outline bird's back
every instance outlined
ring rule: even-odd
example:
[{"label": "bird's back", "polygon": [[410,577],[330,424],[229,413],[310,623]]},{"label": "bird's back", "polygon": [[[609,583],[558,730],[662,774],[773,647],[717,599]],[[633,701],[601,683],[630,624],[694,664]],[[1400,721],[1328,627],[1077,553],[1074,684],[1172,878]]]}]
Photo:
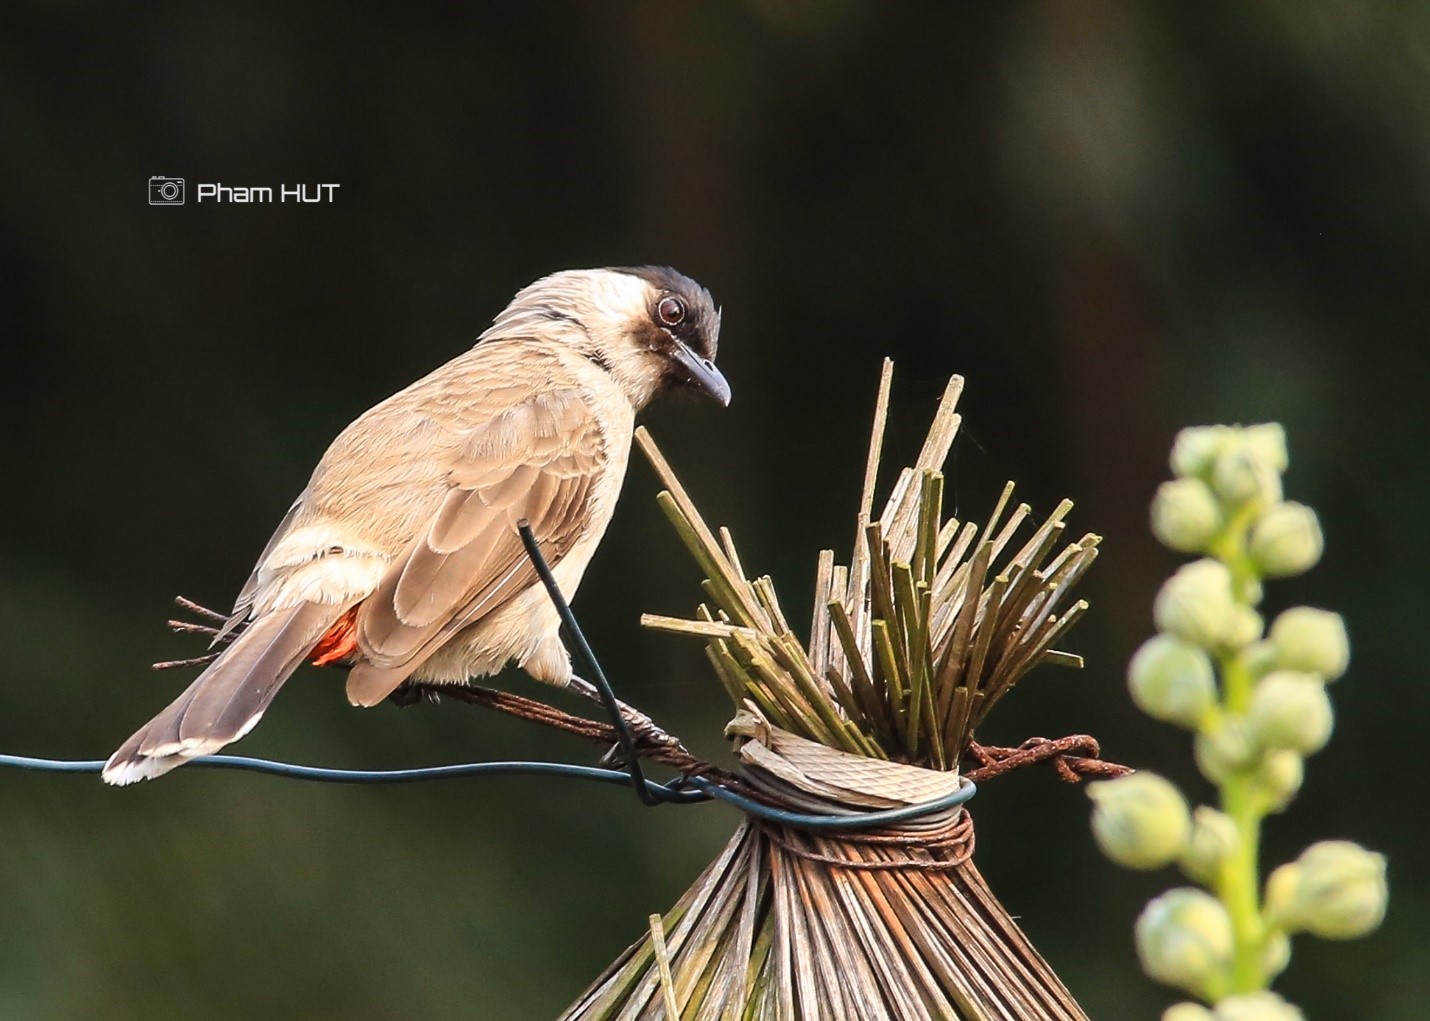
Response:
[{"label": "bird's back", "polygon": [[[451,485],[451,476],[473,434],[547,393],[574,390],[601,407],[620,433],[620,419],[634,417],[626,401],[598,368],[561,345],[526,339],[494,339],[480,343],[362,414],[341,432],[322,457],[303,492],[257,565],[238,611],[244,615],[316,596],[334,602],[374,590],[383,570],[431,522]],[[513,437],[511,455],[519,458],[521,437]]]}]

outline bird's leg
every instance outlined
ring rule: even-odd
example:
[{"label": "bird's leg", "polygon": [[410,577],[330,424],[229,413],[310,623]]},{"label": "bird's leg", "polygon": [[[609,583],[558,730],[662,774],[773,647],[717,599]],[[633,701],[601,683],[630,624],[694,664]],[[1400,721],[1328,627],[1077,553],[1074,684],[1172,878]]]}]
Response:
[{"label": "bird's leg", "polygon": [[[662,729],[645,713],[617,699],[616,705],[631,731],[635,745],[657,745],[685,751],[679,740]],[[587,680],[573,674],[568,684],[570,690],[604,707],[604,701],[598,688]],[[603,765],[621,765],[621,747],[616,745],[606,752],[600,760]]]},{"label": "bird's leg", "polygon": [[398,707],[406,707],[422,703],[430,703],[435,704],[440,701],[440,695],[434,687],[408,681],[405,681],[389,694],[388,700]]}]

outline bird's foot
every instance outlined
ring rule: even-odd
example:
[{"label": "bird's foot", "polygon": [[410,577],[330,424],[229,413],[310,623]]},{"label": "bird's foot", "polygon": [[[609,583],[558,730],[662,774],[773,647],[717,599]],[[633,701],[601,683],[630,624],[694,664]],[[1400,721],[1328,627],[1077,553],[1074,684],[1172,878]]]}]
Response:
[{"label": "bird's foot", "polygon": [[[616,704],[631,733],[636,749],[663,747],[684,751],[682,743],[658,725],[645,713],[617,699]],[[605,705],[599,690],[594,685],[580,677],[573,675],[568,685],[572,691],[598,704]],[[621,747],[616,744],[599,759],[602,765],[624,765]]]},{"label": "bird's foot", "polygon": [[441,695],[431,686],[404,682],[389,694],[388,699],[395,705],[399,707],[406,707],[422,703],[438,703]]}]

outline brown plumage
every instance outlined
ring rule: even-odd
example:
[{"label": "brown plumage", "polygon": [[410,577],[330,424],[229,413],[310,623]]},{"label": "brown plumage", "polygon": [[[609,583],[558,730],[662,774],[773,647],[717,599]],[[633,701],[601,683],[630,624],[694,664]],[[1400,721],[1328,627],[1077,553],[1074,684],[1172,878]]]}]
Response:
[{"label": "brown plumage", "polygon": [[671,384],[693,383],[727,404],[729,388],[713,364],[720,320],[707,291],[670,269],[559,272],[522,290],[475,347],[357,418],[333,443],[265,549],[236,603],[229,630],[248,622],[235,641],[169,706],[113,753],[103,779],[119,785],[157,775],[238,739],[255,725],[284,681],[306,659],[349,659],[348,698],[356,705],[374,706],[406,679],[458,684],[515,662],[538,680],[564,685],[572,679],[570,661],[558,637],[558,620],[523,549],[516,524],[528,519],[564,594],[571,599],[611,517],[625,474],[636,412]]}]

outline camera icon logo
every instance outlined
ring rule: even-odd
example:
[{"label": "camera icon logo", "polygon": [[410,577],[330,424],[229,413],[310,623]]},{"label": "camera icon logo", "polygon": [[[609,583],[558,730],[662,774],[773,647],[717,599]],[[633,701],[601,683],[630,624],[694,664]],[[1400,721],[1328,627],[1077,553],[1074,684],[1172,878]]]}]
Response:
[{"label": "camera icon logo", "polygon": [[185,201],[185,179],[156,176],[149,178],[148,184],[149,204],[161,206],[174,206],[183,205]]}]

